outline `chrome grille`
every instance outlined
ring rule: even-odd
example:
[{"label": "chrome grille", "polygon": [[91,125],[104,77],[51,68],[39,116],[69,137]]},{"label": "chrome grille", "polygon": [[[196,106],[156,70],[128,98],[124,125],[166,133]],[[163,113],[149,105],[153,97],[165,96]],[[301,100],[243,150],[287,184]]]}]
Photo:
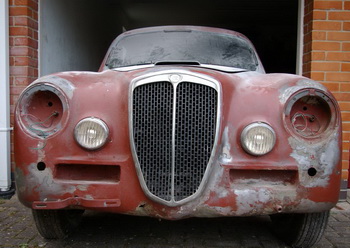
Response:
[{"label": "chrome grille", "polygon": [[152,82],[137,86],[134,90],[132,104],[133,141],[138,163],[146,185],[150,193],[163,200],[176,202],[187,198],[196,192],[201,183],[210,159],[215,140],[217,116],[217,104],[218,100],[217,91],[212,87],[202,84],[191,82],[182,82],[178,84],[173,84],[169,82]]}]

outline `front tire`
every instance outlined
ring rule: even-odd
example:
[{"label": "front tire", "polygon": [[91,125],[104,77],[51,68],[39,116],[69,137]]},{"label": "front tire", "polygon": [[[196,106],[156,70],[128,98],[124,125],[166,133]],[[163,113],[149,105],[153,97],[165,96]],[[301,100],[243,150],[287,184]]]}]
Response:
[{"label": "front tire", "polygon": [[282,240],[287,244],[295,248],[307,248],[311,247],[317,243],[322,237],[327,226],[330,210],[325,212],[317,213],[295,214],[283,214],[271,215],[272,224],[274,231],[278,237]]},{"label": "front tire", "polygon": [[64,238],[74,231],[78,226],[80,222],[84,210],[68,209],[70,210],[39,210],[33,209],[32,212],[36,226],[41,236],[47,239],[59,239]]}]

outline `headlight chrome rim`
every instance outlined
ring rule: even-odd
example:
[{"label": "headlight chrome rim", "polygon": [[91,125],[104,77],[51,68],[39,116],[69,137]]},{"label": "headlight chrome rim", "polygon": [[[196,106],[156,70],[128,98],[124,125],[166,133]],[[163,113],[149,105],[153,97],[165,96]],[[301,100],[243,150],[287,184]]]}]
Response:
[{"label": "headlight chrome rim", "polygon": [[[109,129],[106,123],[99,118],[91,117],[87,117],[78,122],[74,129],[74,137],[77,143],[82,147],[88,150],[96,150],[104,146],[107,142],[109,135]],[[92,137],[94,136],[101,136],[99,137]]]},{"label": "headlight chrome rim", "polygon": [[[246,126],[243,130],[241,134],[241,144],[243,148],[248,154],[256,156],[262,156],[270,152],[271,152],[275,145],[276,141],[276,134],[272,127],[269,125],[265,123],[261,122],[255,122]],[[254,146],[252,149],[252,144],[248,140],[248,135],[251,135],[251,133],[254,129],[258,129],[256,128],[262,128],[260,129],[268,132],[258,134],[262,136],[263,136],[269,133],[270,133],[270,137],[260,137],[264,139],[269,138],[270,142],[269,143],[265,143],[265,145],[262,150],[261,148],[259,151],[256,147],[254,150]]]}]

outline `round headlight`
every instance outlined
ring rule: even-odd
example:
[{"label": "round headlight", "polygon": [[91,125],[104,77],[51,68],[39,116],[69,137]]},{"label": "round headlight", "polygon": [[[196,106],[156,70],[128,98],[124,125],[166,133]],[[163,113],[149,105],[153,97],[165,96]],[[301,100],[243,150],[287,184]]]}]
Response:
[{"label": "round headlight", "polygon": [[74,131],[74,135],[77,142],[84,148],[91,150],[97,149],[103,146],[106,142],[109,134],[109,130],[107,125],[101,120],[96,118],[90,117],[82,120],[77,124]]},{"label": "round headlight", "polygon": [[272,150],[276,142],[276,138],[274,130],[268,125],[264,123],[252,123],[244,128],[241,135],[241,142],[244,149],[247,153],[258,156],[266,154]]}]

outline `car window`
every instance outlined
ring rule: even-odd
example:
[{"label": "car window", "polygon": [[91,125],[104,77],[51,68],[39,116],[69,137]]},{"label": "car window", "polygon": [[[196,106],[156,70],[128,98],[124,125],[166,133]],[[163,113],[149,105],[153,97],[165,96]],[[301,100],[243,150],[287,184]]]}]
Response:
[{"label": "car window", "polygon": [[143,33],[125,36],[116,43],[112,48],[106,64],[110,68],[115,68],[128,66],[148,64],[160,62],[198,62],[201,64],[207,64],[225,66],[245,69],[255,71],[257,66],[257,59],[254,51],[250,44],[243,39],[239,37],[231,35],[198,31],[159,31],[155,32]]}]

